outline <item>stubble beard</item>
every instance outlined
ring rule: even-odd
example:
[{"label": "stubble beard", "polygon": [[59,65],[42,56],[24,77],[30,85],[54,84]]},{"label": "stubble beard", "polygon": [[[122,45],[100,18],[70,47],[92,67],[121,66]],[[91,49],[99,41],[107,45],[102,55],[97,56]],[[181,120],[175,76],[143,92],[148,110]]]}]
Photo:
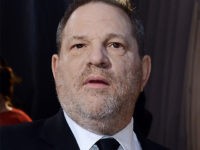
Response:
[{"label": "stubble beard", "polygon": [[[116,132],[125,126],[126,122],[129,121],[133,113],[136,100],[140,92],[141,71],[141,67],[136,67],[133,72],[128,71],[125,73],[126,77],[115,77],[114,74],[103,69],[94,67],[85,69],[81,75],[78,75],[73,79],[74,83],[73,87],[68,86],[67,83],[64,83],[63,76],[60,75],[59,79],[56,82],[56,87],[58,95],[59,100],[63,109],[70,117],[73,120],[86,129],[99,134],[112,134]],[[107,89],[91,89],[83,88],[82,84],[84,81],[91,73],[103,76],[111,83],[111,87]]]}]

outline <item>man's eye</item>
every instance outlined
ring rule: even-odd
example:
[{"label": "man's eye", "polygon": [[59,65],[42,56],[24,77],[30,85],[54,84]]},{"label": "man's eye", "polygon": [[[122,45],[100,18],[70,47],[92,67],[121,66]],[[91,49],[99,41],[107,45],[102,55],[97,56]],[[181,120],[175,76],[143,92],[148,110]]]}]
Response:
[{"label": "man's eye", "polygon": [[123,55],[126,51],[127,50],[126,45],[121,42],[110,42],[109,44],[108,42],[107,49],[109,53],[119,55]]},{"label": "man's eye", "polygon": [[117,42],[112,42],[114,43],[110,43],[109,46],[109,47],[116,48],[122,48],[124,46],[122,44]]},{"label": "man's eye", "polygon": [[81,43],[79,44],[75,44],[71,47],[73,48],[80,49],[86,46],[86,45]]}]

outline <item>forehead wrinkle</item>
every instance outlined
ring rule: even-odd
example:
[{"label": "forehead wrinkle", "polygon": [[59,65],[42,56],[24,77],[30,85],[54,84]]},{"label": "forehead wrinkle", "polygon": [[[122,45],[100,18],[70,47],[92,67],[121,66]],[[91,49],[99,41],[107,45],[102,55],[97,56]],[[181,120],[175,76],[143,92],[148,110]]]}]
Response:
[{"label": "forehead wrinkle", "polygon": [[69,38],[69,41],[77,40],[88,41],[88,37],[83,35],[73,35],[73,36]]}]

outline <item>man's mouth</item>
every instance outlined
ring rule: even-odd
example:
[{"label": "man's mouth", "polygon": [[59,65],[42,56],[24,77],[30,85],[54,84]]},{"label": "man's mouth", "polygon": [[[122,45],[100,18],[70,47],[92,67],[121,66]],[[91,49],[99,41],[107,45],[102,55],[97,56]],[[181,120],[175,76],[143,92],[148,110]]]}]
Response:
[{"label": "man's mouth", "polygon": [[104,88],[108,88],[106,87],[110,86],[110,84],[108,80],[104,77],[100,76],[90,76],[85,80],[84,85],[85,86],[86,86],[90,88],[98,88],[96,89],[101,88],[99,89]]}]

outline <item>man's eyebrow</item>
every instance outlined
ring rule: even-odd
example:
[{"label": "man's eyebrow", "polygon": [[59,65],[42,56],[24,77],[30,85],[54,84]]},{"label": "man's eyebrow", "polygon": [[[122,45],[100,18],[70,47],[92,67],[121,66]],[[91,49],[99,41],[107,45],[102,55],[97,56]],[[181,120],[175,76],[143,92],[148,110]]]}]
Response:
[{"label": "man's eyebrow", "polygon": [[107,34],[106,38],[107,40],[105,41],[109,41],[110,39],[117,38],[121,39],[126,43],[128,43],[128,39],[126,38],[127,37],[121,34],[115,33],[110,33],[108,34]]},{"label": "man's eyebrow", "polygon": [[117,37],[122,38],[124,39],[125,37],[121,34],[114,33],[110,33],[106,36],[109,38],[113,38]]}]

